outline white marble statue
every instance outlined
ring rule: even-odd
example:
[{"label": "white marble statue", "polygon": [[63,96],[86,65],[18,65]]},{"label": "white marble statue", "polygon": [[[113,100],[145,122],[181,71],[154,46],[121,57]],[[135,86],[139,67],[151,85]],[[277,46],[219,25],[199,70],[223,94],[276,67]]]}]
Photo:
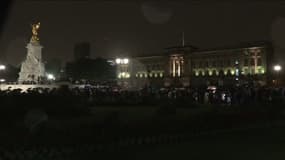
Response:
[{"label": "white marble statue", "polygon": [[22,62],[21,66],[21,70],[19,74],[18,82],[20,83],[29,82],[39,83],[45,76],[45,69],[44,65],[42,61],[42,50],[43,46],[41,46],[39,40],[38,36],[38,32],[40,25],[40,23],[38,23],[32,25],[32,37],[30,41],[27,45],[27,54],[26,59]]}]

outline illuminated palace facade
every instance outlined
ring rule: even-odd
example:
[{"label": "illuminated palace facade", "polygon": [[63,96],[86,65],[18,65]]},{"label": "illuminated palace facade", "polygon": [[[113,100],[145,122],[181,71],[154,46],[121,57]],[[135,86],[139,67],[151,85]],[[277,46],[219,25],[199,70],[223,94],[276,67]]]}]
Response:
[{"label": "illuminated palace facade", "polygon": [[192,86],[215,85],[225,86],[228,85],[247,83],[260,84],[262,85],[268,83],[271,72],[272,61],[270,57],[273,57],[273,49],[271,44],[266,42],[249,44],[228,48],[205,50],[198,49],[192,46],[185,46],[166,48],[164,53],[150,56],[140,56],[129,58],[123,57],[119,57],[116,59],[117,67],[117,72],[118,84],[129,87],[142,87],[148,85],[160,87],[167,86]]}]

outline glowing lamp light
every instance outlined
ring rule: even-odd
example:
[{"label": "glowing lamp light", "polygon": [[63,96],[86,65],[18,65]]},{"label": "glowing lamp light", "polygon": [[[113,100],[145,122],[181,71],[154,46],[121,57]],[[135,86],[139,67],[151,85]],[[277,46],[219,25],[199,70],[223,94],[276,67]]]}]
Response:
[{"label": "glowing lamp light", "polygon": [[5,82],[7,80],[3,79],[0,79],[0,82]]},{"label": "glowing lamp light", "polygon": [[114,61],[116,61],[116,64],[120,64],[121,63],[121,59],[118,58]]},{"label": "glowing lamp light", "polygon": [[263,70],[262,68],[261,73],[264,74],[265,72],[264,68]]},{"label": "glowing lamp light", "polygon": [[212,74],[212,71],[209,71],[209,75],[212,76],[213,72]]},{"label": "glowing lamp light", "polygon": [[235,73],[235,71],[233,70],[231,70],[231,74],[234,75]]},{"label": "glowing lamp light", "polygon": [[282,68],[280,65],[275,65],[274,68],[275,71],[279,72]]},{"label": "glowing lamp light", "polygon": [[55,76],[52,74],[47,74],[47,79],[50,80],[55,80]]},{"label": "glowing lamp light", "polygon": [[0,70],[5,70],[6,68],[6,66],[4,65],[0,65]]},{"label": "glowing lamp light", "polygon": [[125,58],[124,60],[123,58],[123,63],[126,64],[130,63],[129,62],[129,59]]},{"label": "glowing lamp light", "polygon": [[130,78],[130,74],[128,72],[125,76],[126,78]]}]

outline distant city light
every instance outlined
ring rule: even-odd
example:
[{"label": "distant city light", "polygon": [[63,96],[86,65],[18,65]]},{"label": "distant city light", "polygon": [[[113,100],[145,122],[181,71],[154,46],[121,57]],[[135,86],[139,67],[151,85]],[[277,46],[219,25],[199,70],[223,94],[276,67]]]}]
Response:
[{"label": "distant city light", "polygon": [[0,70],[5,70],[6,68],[6,66],[4,65],[0,65]]},{"label": "distant city light", "polygon": [[55,76],[52,74],[47,74],[47,79],[50,80],[55,80]]},{"label": "distant city light", "polygon": [[282,68],[280,65],[275,65],[274,68],[275,71],[279,72]]}]

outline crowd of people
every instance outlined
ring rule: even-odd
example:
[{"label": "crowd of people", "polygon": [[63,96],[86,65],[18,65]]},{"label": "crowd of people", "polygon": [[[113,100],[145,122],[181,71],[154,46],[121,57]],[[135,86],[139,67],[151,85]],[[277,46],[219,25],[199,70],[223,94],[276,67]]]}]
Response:
[{"label": "crowd of people", "polygon": [[123,89],[117,86],[99,85],[85,85],[85,87],[76,87],[72,88],[67,86],[63,86],[59,88],[30,88],[25,91],[18,89],[13,90],[9,89],[0,91],[0,97],[12,98],[23,97],[37,97],[36,100],[50,101],[47,99],[54,97],[61,98],[58,100],[68,99],[68,101],[76,101],[84,104],[97,105],[112,105],[129,104],[133,105],[156,104],[165,104],[180,103],[185,105],[192,104],[203,104],[226,105],[239,105],[256,103],[257,104],[265,104],[278,102],[282,102],[285,97],[285,88],[281,87],[251,87],[247,86],[231,87],[218,87],[212,86],[197,88],[175,88],[171,87],[167,88],[156,88],[148,86],[137,90],[129,90]]},{"label": "crowd of people", "polygon": [[[148,86],[137,90],[127,90],[114,85],[86,85],[83,87],[71,87],[66,84],[58,88],[31,88],[26,90],[18,89],[9,89],[0,91],[0,95],[1,107],[11,108],[13,114],[4,120],[0,121],[2,128],[11,127],[12,123],[8,123],[10,117],[16,119],[15,107],[17,107],[17,111],[26,110],[22,113],[27,113],[27,108],[32,107],[46,107],[45,111],[49,115],[55,116],[54,111],[60,112],[61,107],[64,114],[69,113],[75,114],[85,111],[81,109],[101,105],[111,105],[124,106],[128,105],[133,106],[139,105],[150,106],[156,105],[167,106],[183,106],[188,107],[200,105],[217,106],[235,106],[269,104],[282,104],[285,98],[285,88],[281,87],[256,87],[250,86],[228,87],[220,87],[212,86],[197,88],[176,88],[172,87],[166,88],[157,88]],[[0,159],[30,159],[34,158],[41,159],[70,159],[71,156],[93,153],[97,150],[95,146],[88,146],[82,147],[49,147],[35,147],[33,150],[28,147],[22,147],[0,149]],[[248,116],[241,115],[242,119],[237,114],[232,120],[227,117],[214,116],[204,117],[204,121],[191,121],[191,130],[195,129],[199,131],[215,128],[225,128],[234,124],[247,124],[253,120],[258,119],[255,113]],[[96,133],[102,130],[105,136],[108,137],[108,133],[114,133],[118,134],[118,130],[112,124],[118,121],[115,114],[107,118],[104,122],[104,126],[92,126],[95,134],[101,135],[101,133]],[[153,133],[156,127],[155,125],[139,131],[143,131],[150,130],[146,133]],[[5,117],[6,111],[2,110],[0,113],[0,118]],[[126,135],[129,131],[126,127],[122,135]],[[71,130],[67,135],[75,134],[76,130]],[[37,134],[41,135],[41,129],[39,128]],[[262,114],[259,119],[265,119]],[[160,129],[157,129],[157,133],[160,133]],[[96,136],[92,131],[92,137]],[[47,136],[52,135],[50,131]],[[73,110],[77,108],[81,108],[78,110]],[[63,119],[60,113],[60,119]],[[22,119],[17,120],[22,122]],[[229,115],[233,117],[235,115]]]}]

